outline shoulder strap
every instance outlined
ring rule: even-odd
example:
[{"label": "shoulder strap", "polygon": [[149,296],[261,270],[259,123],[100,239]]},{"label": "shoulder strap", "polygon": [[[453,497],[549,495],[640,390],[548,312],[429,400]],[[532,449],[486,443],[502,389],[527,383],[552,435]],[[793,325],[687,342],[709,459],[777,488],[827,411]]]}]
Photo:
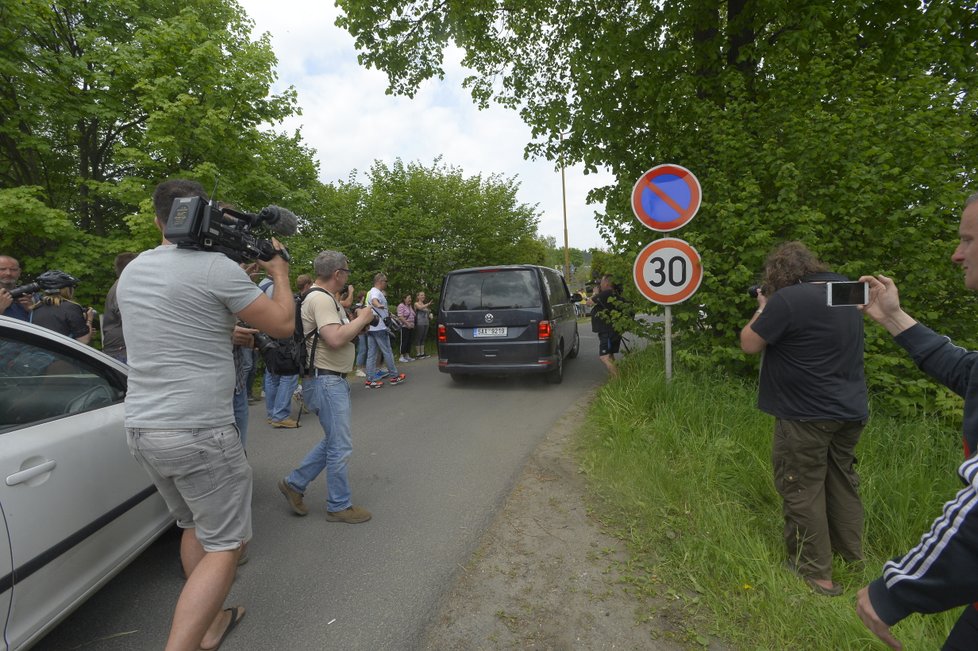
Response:
[{"label": "shoulder strap", "polygon": [[[306,342],[311,336],[313,339],[307,362],[307,367],[310,368],[315,364],[315,357],[316,347],[320,338],[318,327],[314,327],[313,331],[307,335],[303,335]],[[313,291],[324,293],[330,296],[336,306],[338,311],[341,309],[335,298],[326,290],[317,286],[313,285],[309,289],[304,297],[299,301],[300,307],[305,300]]]}]

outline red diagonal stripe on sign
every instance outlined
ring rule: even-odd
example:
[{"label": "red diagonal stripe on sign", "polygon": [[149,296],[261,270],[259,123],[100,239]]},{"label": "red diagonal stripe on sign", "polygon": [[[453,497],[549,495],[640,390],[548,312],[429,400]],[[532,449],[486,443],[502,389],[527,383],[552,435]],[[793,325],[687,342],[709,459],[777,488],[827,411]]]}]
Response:
[{"label": "red diagonal stripe on sign", "polygon": [[684,215],[684,209],[679,206],[669,195],[656,185],[650,181],[646,182],[646,187],[653,191],[661,199],[680,215]]}]

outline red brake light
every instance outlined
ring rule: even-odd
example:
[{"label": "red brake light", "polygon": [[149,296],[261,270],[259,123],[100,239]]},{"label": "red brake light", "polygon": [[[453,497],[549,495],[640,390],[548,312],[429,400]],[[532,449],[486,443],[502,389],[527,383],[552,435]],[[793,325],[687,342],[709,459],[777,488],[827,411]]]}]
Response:
[{"label": "red brake light", "polygon": [[540,321],[538,325],[538,339],[542,340],[546,340],[550,339],[552,333],[551,324],[549,321]]},{"label": "red brake light", "polygon": [[447,343],[447,332],[446,328],[444,324],[439,324],[437,328],[437,341],[440,343]]}]

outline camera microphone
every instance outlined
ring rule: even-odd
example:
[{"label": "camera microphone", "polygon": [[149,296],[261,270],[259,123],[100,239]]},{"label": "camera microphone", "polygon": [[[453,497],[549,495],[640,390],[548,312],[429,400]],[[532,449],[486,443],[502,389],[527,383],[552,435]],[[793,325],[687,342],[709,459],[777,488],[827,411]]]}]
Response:
[{"label": "camera microphone", "polygon": [[296,215],[287,209],[275,205],[271,205],[264,208],[259,212],[258,217],[267,223],[269,229],[278,234],[284,236],[289,236],[294,235],[297,231],[298,219]]}]

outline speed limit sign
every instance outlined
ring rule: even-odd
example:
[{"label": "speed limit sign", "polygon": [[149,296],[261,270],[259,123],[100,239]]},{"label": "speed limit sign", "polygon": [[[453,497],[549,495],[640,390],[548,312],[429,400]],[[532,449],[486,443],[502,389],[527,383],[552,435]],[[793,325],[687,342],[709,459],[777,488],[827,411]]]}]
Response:
[{"label": "speed limit sign", "polygon": [[643,249],[636,258],[633,269],[633,279],[640,293],[651,301],[660,305],[669,306],[683,302],[695,293],[702,280],[702,265],[698,252],[685,241],[674,238],[664,238],[652,242]]}]

